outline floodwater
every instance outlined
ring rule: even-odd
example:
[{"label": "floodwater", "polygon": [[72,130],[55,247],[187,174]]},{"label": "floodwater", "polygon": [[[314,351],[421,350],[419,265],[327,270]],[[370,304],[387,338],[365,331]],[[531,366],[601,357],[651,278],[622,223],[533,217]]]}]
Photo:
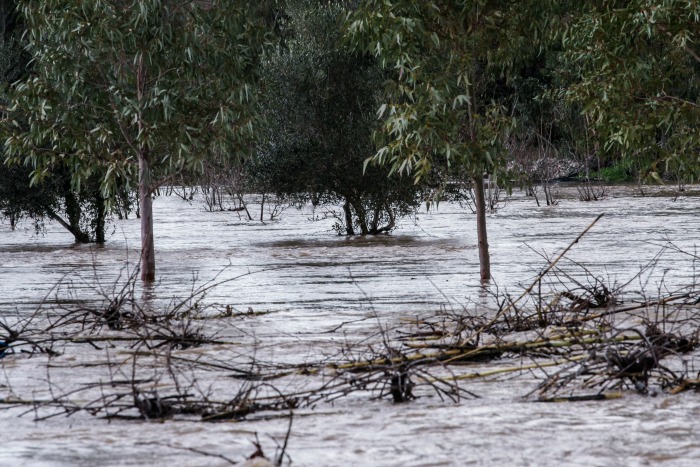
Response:
[{"label": "floodwater", "polygon": [[[275,221],[247,221],[234,212],[205,212],[202,201],[187,203],[174,196],[157,198],[154,205],[158,284],[146,293],[154,306],[165,306],[205,283],[218,283],[202,301],[248,314],[201,325],[227,343],[175,351],[181,357],[233,364],[258,359],[268,365],[311,363],[335,358],[345,349],[381,344],[380,328],[393,330],[408,320],[432,317],[444,311],[481,313],[495,291],[517,294],[600,214],[605,214],[560,262],[564,283],[598,276],[611,286],[625,284],[626,301],[678,290],[696,284],[694,256],[700,241],[700,198],[692,195],[639,197],[635,187],[613,187],[601,202],[580,202],[573,187],[560,187],[558,206],[541,207],[518,191],[488,220],[494,281],[487,290],[480,286],[474,214],[461,206],[446,203],[400,223],[400,228],[390,236],[346,238],[333,233],[334,219],[324,210],[289,208]],[[362,391],[331,401],[296,410],[286,452],[295,465],[431,466],[436,465],[697,465],[700,453],[700,396],[694,394],[643,396],[631,392],[611,401],[545,404],[522,398],[537,386],[537,373],[515,378],[487,378],[465,383],[465,388],[481,397],[452,402],[425,391],[417,400],[399,405]],[[255,432],[268,456],[283,442],[289,421],[276,412],[241,422],[203,423],[194,418],[151,422],[96,418],[83,411],[44,419],[45,409],[0,407],[0,462],[21,465],[227,465],[223,457],[239,462],[254,452]],[[73,245],[71,235],[50,223],[44,235],[36,235],[28,223],[14,231],[0,223],[0,317],[12,324],[39,311],[55,317],[62,310],[98,299],[100,289],[107,293],[131,271],[138,256],[139,223],[134,219],[113,222],[106,246]],[[57,357],[16,353],[0,360],[0,399],[44,400],[58,394],[65,395],[96,382],[129,378],[131,367],[112,363],[129,358],[129,349],[66,344]],[[232,385],[230,375],[190,369],[187,377],[193,391],[226,393]],[[291,391],[309,383],[282,379],[280,391]],[[158,373],[158,368],[140,363],[138,374]],[[76,392],[76,403],[87,404],[88,393]],[[250,213],[259,214],[253,201]]]}]

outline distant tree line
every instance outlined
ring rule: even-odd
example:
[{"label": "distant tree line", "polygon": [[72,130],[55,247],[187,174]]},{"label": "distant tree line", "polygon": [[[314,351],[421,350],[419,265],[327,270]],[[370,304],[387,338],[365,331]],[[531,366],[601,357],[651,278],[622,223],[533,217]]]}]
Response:
[{"label": "distant tree line", "polygon": [[287,201],[339,206],[338,230],[347,235],[391,232],[398,217],[412,212],[423,202],[449,197],[455,185],[467,190],[475,206],[482,280],[490,279],[486,214],[490,203],[486,192],[496,183],[535,190],[541,183],[549,205],[548,182],[562,175],[579,175],[587,182],[607,166],[622,167],[623,176],[639,180],[661,180],[670,176],[693,182],[700,167],[698,123],[700,0],[563,1],[545,0],[393,0],[332,0],[199,1],[149,0],[118,1],[0,0],[2,39],[0,50],[3,162],[0,168],[0,210],[14,224],[20,217],[55,220],[72,232],[77,242],[104,241],[108,218],[137,210],[142,222],[142,279],[156,277],[151,201],[161,185],[206,184],[218,173],[235,179],[231,193],[250,191],[273,194]]}]

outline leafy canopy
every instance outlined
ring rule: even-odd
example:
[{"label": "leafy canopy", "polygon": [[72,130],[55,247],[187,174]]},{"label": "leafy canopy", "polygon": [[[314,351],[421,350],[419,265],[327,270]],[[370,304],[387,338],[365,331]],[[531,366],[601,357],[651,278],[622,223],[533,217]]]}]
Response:
[{"label": "leafy canopy", "polygon": [[245,0],[184,1],[180,0],[46,0],[20,2],[19,7],[27,29],[25,37],[33,71],[29,77],[13,86],[10,117],[5,121],[9,133],[5,147],[8,162],[34,166],[33,182],[39,182],[57,165],[68,166],[76,187],[96,173],[101,177],[101,190],[108,199],[114,198],[121,179],[134,183],[138,169],[138,154],[148,153],[154,180],[164,182],[170,174],[196,169],[211,150],[231,154],[246,153],[253,135],[254,115],[250,104],[258,59],[268,41],[264,19],[258,12],[259,4]]},{"label": "leafy canopy", "polygon": [[497,81],[508,79],[508,73],[521,58],[537,52],[536,44],[547,22],[548,1],[475,1],[449,0],[418,2],[407,0],[367,0],[349,17],[348,38],[356,46],[377,56],[383,65],[394,70],[387,83],[387,100],[376,113],[383,123],[377,135],[378,151],[372,159],[375,163],[391,165],[392,172],[414,173],[417,180],[429,173],[438,158],[449,165],[456,161],[462,169],[475,174],[491,171],[503,160],[505,134],[512,124],[498,90]]},{"label": "leafy canopy", "polygon": [[674,164],[689,174],[697,174],[700,169],[700,136],[697,131],[700,120],[700,52],[696,49],[700,36],[700,2],[695,0],[586,1],[574,11],[563,39],[562,75],[569,84],[562,96],[580,105],[591,120],[605,150],[618,152],[627,157],[646,158],[653,176],[661,165]]},{"label": "leafy canopy", "polygon": [[[259,185],[266,189],[296,200],[310,195],[315,203],[333,203],[342,202],[362,233],[379,233],[381,216],[393,228],[393,216],[407,213],[420,203],[419,190],[410,180],[387,179],[387,169],[373,167],[363,173],[362,162],[375,151],[371,136],[377,122],[374,115],[384,78],[382,71],[370,54],[354,51],[342,42],[343,26],[349,2],[337,2],[325,4],[310,0],[288,1],[290,35],[286,43],[264,62],[263,96],[261,105],[265,120],[258,157],[253,171]],[[345,231],[352,232],[353,220],[346,220]]]}]

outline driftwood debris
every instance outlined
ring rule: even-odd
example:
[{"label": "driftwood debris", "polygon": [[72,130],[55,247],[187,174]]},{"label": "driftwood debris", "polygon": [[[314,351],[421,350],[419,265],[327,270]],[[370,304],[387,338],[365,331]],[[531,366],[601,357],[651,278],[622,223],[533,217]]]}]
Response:
[{"label": "driftwood debris", "polygon": [[[469,388],[477,383],[494,384],[506,379],[523,378],[527,385],[526,400],[545,402],[603,401],[624,396],[626,390],[649,395],[659,390],[672,394],[700,388],[694,356],[700,335],[699,292],[691,288],[630,301],[623,288],[594,275],[583,266],[566,260],[566,255],[603,216],[598,216],[515,297],[492,287],[489,299],[472,312],[446,309],[424,316],[400,320],[393,326],[379,325],[377,333],[361,342],[341,344],[337,353],[316,361],[284,364],[263,360],[254,349],[267,344],[255,339],[251,350],[237,336],[251,337],[236,329],[237,321],[259,319],[262,313],[234,313],[231,305],[207,305],[206,295],[216,284],[209,282],[161,310],[146,307],[135,295],[136,272],[126,276],[126,283],[100,290],[104,301],[96,305],[78,302],[72,307],[61,302],[49,311],[42,309],[28,319],[0,322],[0,352],[4,362],[16,358],[46,358],[46,372],[99,367],[107,370],[110,378],[61,391],[52,386],[40,397],[3,397],[0,405],[16,406],[38,418],[82,412],[107,418],[146,419],[197,419],[207,422],[239,421],[255,417],[279,416],[334,401],[354,393],[363,393],[398,404],[431,395],[451,401],[481,396]],[[62,360],[62,353],[76,349],[102,357],[79,362]],[[222,375],[226,383],[202,389],[196,381],[206,373]],[[565,264],[579,269],[576,278],[560,266]],[[224,326],[230,326],[229,333],[219,334]],[[330,332],[342,330],[345,322]]]}]

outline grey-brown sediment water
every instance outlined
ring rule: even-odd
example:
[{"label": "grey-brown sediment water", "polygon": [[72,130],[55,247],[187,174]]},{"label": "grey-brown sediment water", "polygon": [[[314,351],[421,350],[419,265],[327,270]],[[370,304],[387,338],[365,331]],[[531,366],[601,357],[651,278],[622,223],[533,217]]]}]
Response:
[{"label": "grey-brown sediment water", "polygon": [[[542,208],[518,191],[488,220],[493,282],[488,291],[480,284],[474,215],[469,210],[446,202],[431,212],[419,211],[416,219],[404,219],[393,235],[348,238],[332,232],[335,219],[309,207],[287,209],[278,220],[265,222],[246,221],[233,212],[205,212],[202,202],[187,203],[176,197],[159,197],[154,202],[157,284],[147,292],[152,307],[164,307],[206,282],[220,283],[206,294],[205,302],[229,306],[235,317],[202,325],[222,343],[173,351],[175,356],[192,360],[204,357],[226,363],[232,358],[289,364],[323,361],[350,344],[375,339],[380,326],[393,330],[406,321],[432,317],[444,310],[477,313],[496,289],[518,295],[553,259],[602,212],[604,216],[567,254],[557,267],[572,280],[601,277],[610,285],[632,281],[624,288],[629,297],[654,296],[692,286],[698,282],[694,258],[700,239],[700,196],[640,196],[633,186],[610,188],[608,196],[599,202],[580,202],[573,187],[559,187],[560,204]],[[691,391],[673,396],[660,391],[656,397],[628,392],[616,400],[539,405],[522,398],[537,385],[537,374],[515,378],[490,378],[464,382],[465,388],[481,397],[455,403],[429,394],[403,405],[362,392],[297,410],[287,448],[294,465],[498,465],[693,465],[700,456],[700,396]],[[107,420],[83,412],[36,421],[30,407],[0,407],[0,461],[22,465],[224,465],[223,459],[204,455],[189,448],[242,461],[255,450],[251,443],[257,431],[265,451],[271,454],[284,438],[289,421],[273,416],[236,423],[204,423],[188,418],[158,422]],[[13,324],[41,311],[49,321],[54,310],[92,304],[137,265],[138,220],[113,221],[106,246],[73,245],[71,235],[52,223],[41,236],[25,221],[13,232],[7,223],[0,224],[0,318]],[[126,349],[115,350],[104,344],[88,352],[83,346],[64,345],[59,356],[16,354],[0,359],[0,398],[45,399],[52,391],[65,394],[84,385],[129,378],[129,374],[114,375],[109,369],[133,357]],[[191,371],[191,391],[213,391],[231,384],[231,372],[199,372]],[[518,363],[515,357],[488,367]]]}]

